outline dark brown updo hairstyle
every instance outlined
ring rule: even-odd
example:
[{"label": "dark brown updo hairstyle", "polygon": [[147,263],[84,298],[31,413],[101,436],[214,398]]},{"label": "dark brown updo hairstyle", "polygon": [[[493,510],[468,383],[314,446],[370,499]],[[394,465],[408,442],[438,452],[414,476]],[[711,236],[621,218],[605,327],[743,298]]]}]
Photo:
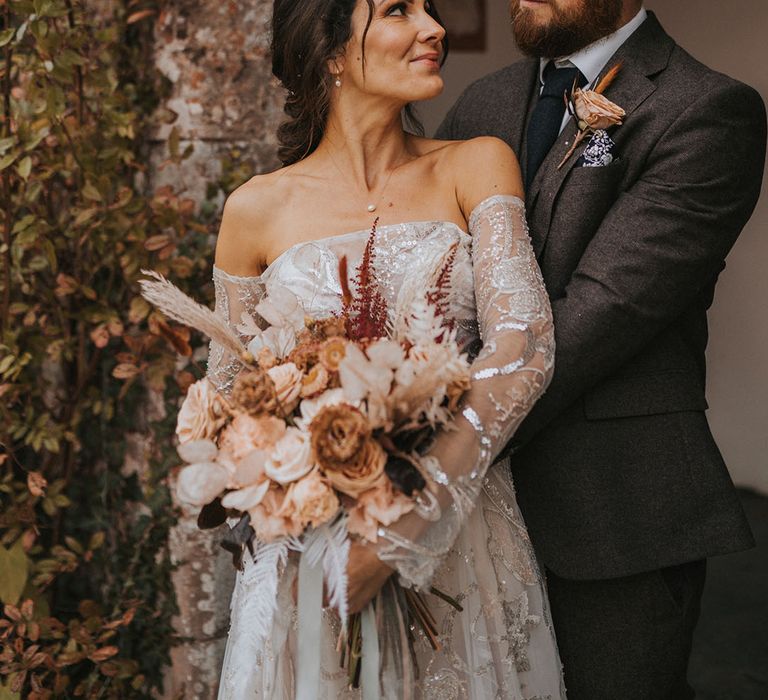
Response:
[{"label": "dark brown updo hairstyle", "polygon": [[[318,146],[326,126],[334,77],[329,74],[328,62],[339,56],[352,34],[352,15],[358,0],[275,0],[272,21],[272,71],[288,92],[285,109],[288,118],[278,129],[279,150],[278,155],[284,166],[292,164],[310,155]],[[423,129],[409,104],[405,110],[406,125],[418,133],[423,133]],[[363,49],[375,8],[373,0],[366,0],[369,7],[368,21],[363,36]],[[427,11],[438,23],[443,24],[432,2],[428,2]],[[443,42],[443,62],[448,54],[447,37]]]}]

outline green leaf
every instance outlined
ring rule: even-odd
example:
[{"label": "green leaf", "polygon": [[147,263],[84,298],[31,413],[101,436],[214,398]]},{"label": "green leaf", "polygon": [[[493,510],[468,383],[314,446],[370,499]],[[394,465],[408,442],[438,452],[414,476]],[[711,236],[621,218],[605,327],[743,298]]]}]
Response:
[{"label": "green leaf", "polygon": [[16,159],[18,157],[18,153],[10,153],[0,158],[0,172],[12,164]]},{"label": "green leaf", "polygon": [[82,190],[83,195],[88,199],[94,201],[102,201],[102,195],[95,186],[91,182],[87,182],[84,186]]},{"label": "green leaf", "polygon": [[14,605],[18,602],[26,584],[28,576],[29,562],[23,548],[20,538],[9,550],[0,546],[0,599],[3,603]]},{"label": "green leaf", "polygon": [[16,28],[12,27],[13,28],[6,29],[0,32],[0,47],[4,46],[9,43],[15,34]]},{"label": "green leaf", "polygon": [[20,693],[11,691],[10,687],[0,684],[0,700],[20,700],[21,698]]},{"label": "green leaf", "polygon": [[18,164],[16,168],[19,175],[21,177],[26,181],[31,173],[32,164],[32,160],[30,156],[25,156]]}]

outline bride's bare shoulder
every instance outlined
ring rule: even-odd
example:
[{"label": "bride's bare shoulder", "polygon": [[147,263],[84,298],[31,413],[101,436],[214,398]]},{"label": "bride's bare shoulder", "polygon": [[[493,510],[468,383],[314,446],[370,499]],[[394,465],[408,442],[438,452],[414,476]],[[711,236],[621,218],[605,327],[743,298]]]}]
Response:
[{"label": "bride's bare shoulder", "polygon": [[447,150],[445,157],[451,161],[445,165],[455,174],[457,196],[463,211],[468,214],[478,204],[489,197],[498,194],[513,195],[524,198],[524,191],[519,162],[516,155],[510,146],[501,139],[490,136],[483,136],[464,141],[445,142]]},{"label": "bride's bare shoulder", "polygon": [[246,276],[258,274],[264,269],[270,240],[270,229],[280,210],[286,203],[286,196],[290,194],[291,167],[265,174],[256,175],[233,191],[227,198],[225,203],[216,246],[215,264],[231,274]]}]

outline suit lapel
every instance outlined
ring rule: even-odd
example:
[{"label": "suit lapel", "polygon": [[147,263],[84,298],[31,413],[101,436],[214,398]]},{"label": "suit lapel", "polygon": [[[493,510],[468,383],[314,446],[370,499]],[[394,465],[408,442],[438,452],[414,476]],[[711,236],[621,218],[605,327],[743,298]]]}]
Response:
[{"label": "suit lapel", "polygon": [[[624,109],[626,113],[625,124],[630,120],[632,114],[655,90],[654,83],[647,77],[657,73],[666,67],[674,43],[666,34],[650,11],[648,19],[615,54],[605,67],[604,73],[621,61],[622,68],[618,76],[605,93],[606,97]],[[544,161],[532,183],[526,198],[534,249],[539,256],[542,252],[549,232],[555,202],[564,182],[588,144],[589,136],[585,139],[561,168],[557,167],[571,146],[578,130],[572,118],[566,125]],[[621,127],[616,127],[610,132],[614,139]]]}]

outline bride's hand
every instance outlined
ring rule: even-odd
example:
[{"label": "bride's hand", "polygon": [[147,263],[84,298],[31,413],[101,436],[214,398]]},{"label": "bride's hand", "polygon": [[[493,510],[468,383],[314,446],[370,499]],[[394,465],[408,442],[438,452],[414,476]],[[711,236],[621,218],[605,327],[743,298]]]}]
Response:
[{"label": "bride's hand", "polygon": [[[347,569],[348,579],[348,601],[350,614],[360,612],[375,596],[389,577],[395,570],[381,562],[371,549],[358,541],[352,539],[350,549]],[[298,577],[295,577],[292,586],[293,602],[297,605],[298,593]],[[323,607],[327,607],[329,603],[324,589]]]},{"label": "bride's hand", "polygon": [[353,614],[362,611],[365,607],[376,595],[389,577],[394,573],[394,569],[380,561],[372,549],[358,541],[353,540],[351,544],[347,569],[348,577],[348,593],[349,613]]}]

